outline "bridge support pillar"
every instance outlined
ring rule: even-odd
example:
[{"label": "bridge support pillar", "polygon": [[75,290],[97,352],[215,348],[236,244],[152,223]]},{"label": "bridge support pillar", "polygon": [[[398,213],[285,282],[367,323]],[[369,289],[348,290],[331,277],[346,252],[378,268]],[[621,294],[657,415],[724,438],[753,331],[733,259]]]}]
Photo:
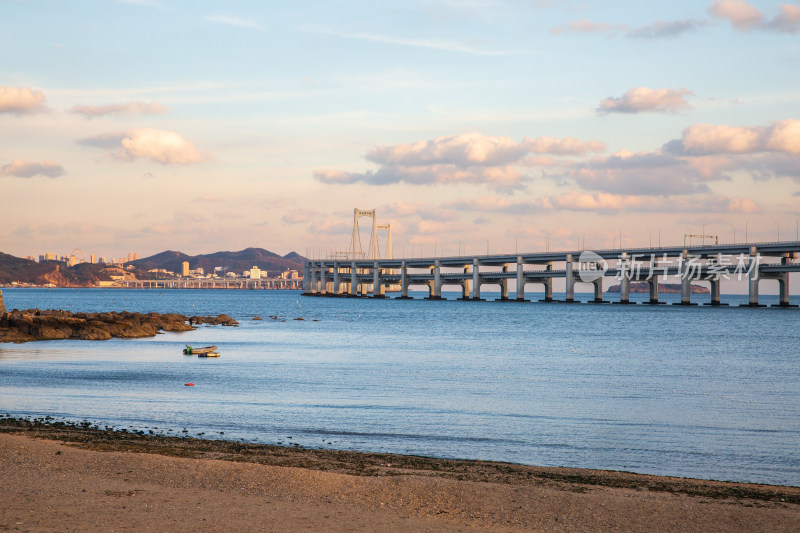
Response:
[{"label": "bridge support pillar", "polygon": [[[509,293],[508,286],[508,278],[504,278],[500,280],[500,286],[501,292],[500,297],[500,301],[507,301]],[[502,273],[508,273],[509,269],[508,268],[508,263],[504,263],[502,267]]]},{"label": "bridge support pillar", "polygon": [[778,278],[779,286],[779,307],[799,307],[796,305],[791,305],[789,298],[789,274],[790,273],[786,272],[781,274]]},{"label": "bridge support pillar", "polygon": [[664,303],[659,301],[659,288],[658,290],[659,276],[654,274],[650,279],[647,280],[649,287],[649,304],[653,304],[656,305]]},{"label": "bridge support pillar", "polygon": [[478,259],[473,259],[472,273],[473,275],[473,283],[472,300],[481,300],[480,287],[480,268],[479,264]]},{"label": "bridge support pillar", "polygon": [[431,299],[438,300],[442,299],[441,292],[442,288],[441,271],[441,265],[440,260],[436,259],[432,268],[434,278],[432,288],[432,293],[429,298]]},{"label": "bridge support pillar", "polygon": [[[789,271],[781,274],[778,279],[779,283],[779,295],[780,293],[779,304],[780,307],[799,307],[796,305],[791,305],[789,298],[790,295],[789,290]],[[789,257],[784,255],[781,259],[781,265],[789,265]]]},{"label": "bridge support pillar", "polygon": [[324,262],[320,262],[320,295],[325,296],[327,295],[328,281],[327,270],[327,266]]},{"label": "bridge support pillar", "polygon": [[571,254],[567,254],[566,257],[565,267],[566,273],[566,297],[565,301],[568,303],[574,303],[574,293],[575,279],[573,269],[573,257]]},{"label": "bridge support pillar", "polygon": [[516,265],[516,301],[525,301],[524,294],[525,284],[523,276],[524,272],[524,267],[522,257],[518,255]]},{"label": "bridge support pillar", "polygon": [[349,296],[354,297],[358,296],[358,285],[359,287],[358,279],[358,275],[355,261],[352,261],[350,268],[350,287]]},{"label": "bridge support pillar", "polygon": [[[547,278],[543,281],[545,292],[545,298],[542,300],[539,301],[547,303],[553,302],[553,287],[552,278]],[[552,271],[553,262],[548,262],[545,269],[547,271]]]},{"label": "bridge support pillar", "polygon": [[680,264],[681,290],[681,305],[687,306],[692,305],[691,300],[691,274],[689,270],[688,259],[688,250],[684,249],[682,252]]},{"label": "bridge support pillar", "polygon": [[711,291],[711,302],[710,302],[712,306],[717,306],[721,305],[721,283],[720,279],[710,279]]},{"label": "bridge support pillar", "polygon": [[310,294],[310,287],[311,283],[310,276],[310,270],[309,263],[305,262],[304,266],[303,289],[303,294]]},{"label": "bridge support pillar", "polygon": [[592,303],[608,303],[603,300],[603,279],[604,278],[600,277],[595,280],[591,281],[594,287],[594,298]]},{"label": "bridge support pillar", "polygon": [[627,272],[623,270],[622,275],[620,290],[620,304],[630,304],[630,283],[631,279]]},{"label": "bridge support pillar", "polygon": [[408,270],[406,261],[402,261],[401,266],[401,295],[398,299],[411,299],[408,295],[409,280],[408,279]]},{"label": "bridge support pillar", "polygon": [[375,261],[373,267],[373,289],[372,294],[373,298],[385,298],[385,288],[381,281],[380,276],[381,271],[380,266],[378,261]]},{"label": "bridge support pillar", "polygon": [[[461,284],[462,290],[462,295],[461,300],[466,300],[470,299],[470,279],[465,276],[465,279],[463,279]],[[463,270],[463,274],[467,275],[470,274],[470,265],[464,265]]]},{"label": "bridge support pillar", "polygon": [[750,252],[748,277],[749,293],[749,307],[764,307],[764,305],[758,303],[759,301],[759,269],[758,252],[756,247],[751,247]]},{"label": "bridge support pillar", "polygon": [[339,274],[339,266],[338,262],[334,261],[333,266],[333,294],[338,297],[341,293],[341,290]]}]

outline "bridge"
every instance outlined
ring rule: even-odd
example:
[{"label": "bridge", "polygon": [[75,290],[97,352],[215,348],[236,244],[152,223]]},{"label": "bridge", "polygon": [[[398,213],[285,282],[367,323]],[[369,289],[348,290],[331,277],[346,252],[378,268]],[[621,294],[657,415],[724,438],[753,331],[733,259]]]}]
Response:
[{"label": "bridge", "polygon": [[262,289],[276,290],[289,289],[301,289],[302,279],[282,278],[278,277],[257,279],[241,278],[199,278],[177,279],[125,280],[118,281],[119,284],[127,288],[148,289],[249,289],[255,290]]},{"label": "bridge", "polygon": [[[588,252],[584,250],[448,257],[363,259],[354,254],[352,259],[319,259],[306,261],[303,283],[303,295],[315,296],[386,298],[387,291],[400,292],[400,299],[408,298],[409,287],[420,287],[428,291],[428,299],[442,299],[442,288],[449,285],[461,287],[461,300],[481,300],[481,288],[488,285],[500,287],[500,300],[525,301],[525,291],[529,284],[544,287],[544,302],[553,302],[553,280],[565,279],[565,302],[574,303],[576,284],[593,284],[594,302],[603,303],[603,282],[605,278],[615,277],[621,283],[619,304],[630,304],[630,283],[634,281],[648,282],[650,304],[659,304],[658,285],[660,278],[680,277],[681,305],[691,305],[691,286],[693,282],[710,283],[711,305],[723,305],[720,300],[722,282],[736,278],[748,282],[750,306],[759,307],[759,283],[764,280],[773,280],[779,283],[779,307],[792,307],[789,302],[789,274],[800,271],[800,241],[690,246],[675,246],[600,250]],[[510,299],[509,288],[511,279],[515,281],[516,293]]]}]

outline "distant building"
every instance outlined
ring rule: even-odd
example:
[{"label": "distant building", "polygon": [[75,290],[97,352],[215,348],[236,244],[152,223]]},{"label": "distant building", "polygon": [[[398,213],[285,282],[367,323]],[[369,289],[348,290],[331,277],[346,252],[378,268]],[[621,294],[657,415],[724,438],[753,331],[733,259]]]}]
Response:
[{"label": "distant building", "polygon": [[202,276],[205,274],[204,268],[200,267],[198,267],[194,272],[199,275]]},{"label": "distant building", "polygon": [[185,260],[182,264],[182,268],[181,275],[185,277],[189,276],[190,271],[189,266],[189,262]]},{"label": "distant building", "polygon": [[139,253],[134,253],[133,258],[133,260],[139,260],[140,258],[140,257]]},{"label": "distant building", "polygon": [[95,254],[90,254],[90,262],[91,264],[95,264],[96,262],[96,258]]},{"label": "distant building", "polygon": [[101,256],[99,262],[103,264],[106,264],[107,262],[107,258],[105,256]]},{"label": "distant building", "polygon": [[280,277],[283,279],[290,279],[294,280],[299,279],[299,275],[297,270],[285,270],[287,271],[281,273]]},{"label": "distant building", "polygon": [[55,260],[55,254],[49,252],[45,254],[45,259],[48,260]]},{"label": "distant building", "polygon": [[78,260],[76,256],[72,255],[70,255],[67,261],[67,262],[70,267],[75,265],[78,264]]},{"label": "distant building", "polygon": [[[250,279],[261,279],[262,273],[262,272],[257,266],[253,266],[249,271],[249,275]],[[264,271],[264,275],[266,278],[267,273],[268,272]]]}]

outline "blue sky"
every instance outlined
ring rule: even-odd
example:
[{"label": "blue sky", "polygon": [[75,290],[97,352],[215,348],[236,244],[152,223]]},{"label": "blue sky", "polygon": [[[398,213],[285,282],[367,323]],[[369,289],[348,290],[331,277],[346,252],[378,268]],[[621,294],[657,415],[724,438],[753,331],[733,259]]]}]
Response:
[{"label": "blue sky", "polygon": [[664,242],[681,242],[684,233],[712,233],[724,241],[749,239],[795,238],[800,205],[800,3],[729,0],[694,2],[429,1],[425,2],[177,2],[168,0],[47,2],[0,0],[0,250],[17,255],[80,250],[107,256],[178,249],[191,254],[258,246],[281,252],[319,253],[348,247],[353,208],[377,208],[380,222],[392,222],[396,254],[486,250],[542,249],[549,235],[551,248],[612,247],[622,231],[625,246],[646,245],[660,230]]}]

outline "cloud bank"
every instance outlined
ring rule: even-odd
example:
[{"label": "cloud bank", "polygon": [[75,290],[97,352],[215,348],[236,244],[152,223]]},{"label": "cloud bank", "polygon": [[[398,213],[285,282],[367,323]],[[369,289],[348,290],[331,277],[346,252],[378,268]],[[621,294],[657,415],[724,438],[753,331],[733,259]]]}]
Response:
[{"label": "cloud bank", "polygon": [[45,100],[44,94],[39,91],[24,87],[20,87],[0,86],[0,113],[7,113],[17,115],[33,114],[46,111]]},{"label": "cloud bank", "polygon": [[604,151],[606,144],[594,140],[585,142],[574,138],[555,138],[545,137],[534,139],[526,138],[519,143],[507,137],[489,137],[474,132],[409,143],[399,143],[392,146],[381,146],[369,150],[365,156],[366,160],[380,165],[378,169],[359,173],[326,169],[314,171],[314,176],[318,181],[329,184],[340,184],[365,183],[375,185],[402,183],[422,185],[467,183],[472,184],[484,184],[495,190],[506,193],[523,188],[527,178],[514,169],[515,165],[531,165],[531,161],[523,161],[527,154],[549,154],[563,156],[583,155],[590,152]]},{"label": "cloud bank", "polygon": [[124,132],[103,134],[80,140],[80,144],[113,150],[110,155],[121,160],[149,159],[164,165],[171,164],[189,164],[199,162],[206,159],[194,145],[191,141],[187,140],[177,133],[172,131],[151,129],[131,129]]},{"label": "cloud bank", "polygon": [[70,109],[71,113],[78,114],[90,118],[106,116],[132,116],[137,114],[146,115],[162,114],[167,112],[168,108],[156,102],[144,103],[146,102],[132,102],[125,104],[113,104],[101,106],[81,105],[77,105]]},{"label": "cloud bank", "polygon": [[48,161],[36,162],[30,162],[19,160],[13,160],[12,162],[0,168],[0,176],[12,176],[26,178],[31,178],[38,175],[55,178],[65,174],[65,169],[60,165],[56,163]]}]

